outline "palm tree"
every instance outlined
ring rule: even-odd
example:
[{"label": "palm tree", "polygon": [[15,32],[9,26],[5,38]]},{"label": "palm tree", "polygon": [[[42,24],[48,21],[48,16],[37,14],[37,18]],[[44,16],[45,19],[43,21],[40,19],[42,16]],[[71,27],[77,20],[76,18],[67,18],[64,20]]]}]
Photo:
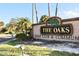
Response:
[{"label": "palm tree", "polygon": [[17,22],[16,19],[12,18],[11,17],[11,21],[6,25],[8,31],[6,32],[13,33],[17,33],[15,31],[17,26]]},{"label": "palm tree", "polygon": [[32,25],[34,22],[34,3],[32,3]]},{"label": "palm tree", "polygon": [[56,5],[55,16],[57,16],[58,8],[58,2]]},{"label": "palm tree", "polygon": [[48,15],[50,18],[50,3],[48,3]]},{"label": "palm tree", "polygon": [[8,33],[12,35],[12,39],[13,37],[13,35],[16,34],[17,22],[18,21],[14,18],[11,18],[11,21],[6,25],[6,29],[7,29],[6,33]]},{"label": "palm tree", "polygon": [[48,16],[46,15],[42,15],[44,16],[41,16],[39,24],[40,23],[46,23],[47,19],[48,21]]},{"label": "palm tree", "polygon": [[25,18],[21,17],[22,18],[18,18],[17,29],[19,32],[25,33],[26,32],[28,28],[30,28],[32,24],[28,19],[29,18]]},{"label": "palm tree", "polygon": [[37,11],[36,5],[35,3],[35,7],[36,19],[36,20],[38,24],[38,20]]}]

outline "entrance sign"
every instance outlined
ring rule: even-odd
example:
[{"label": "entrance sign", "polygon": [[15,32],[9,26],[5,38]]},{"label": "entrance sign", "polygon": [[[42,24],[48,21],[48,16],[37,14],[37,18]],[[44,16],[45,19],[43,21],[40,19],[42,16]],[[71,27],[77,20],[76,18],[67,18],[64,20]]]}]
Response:
[{"label": "entrance sign", "polygon": [[50,34],[63,35],[69,35],[73,33],[72,29],[72,25],[70,24],[66,24],[66,25],[54,26],[42,26],[40,30],[41,34]]},{"label": "entrance sign", "polygon": [[33,27],[33,31],[32,29],[33,33],[33,38],[36,39],[42,40],[53,41],[53,40],[58,41],[63,41],[74,42],[78,42],[79,44],[79,17],[77,18],[76,18],[62,19],[58,17],[49,17],[46,22],[47,23],[42,23],[34,24]]},{"label": "entrance sign", "polygon": [[41,34],[49,34],[62,35],[69,35],[73,33],[73,29],[72,24],[62,24],[61,22],[61,18],[57,17],[52,17],[48,19],[46,23],[46,26],[41,26],[40,30]]}]

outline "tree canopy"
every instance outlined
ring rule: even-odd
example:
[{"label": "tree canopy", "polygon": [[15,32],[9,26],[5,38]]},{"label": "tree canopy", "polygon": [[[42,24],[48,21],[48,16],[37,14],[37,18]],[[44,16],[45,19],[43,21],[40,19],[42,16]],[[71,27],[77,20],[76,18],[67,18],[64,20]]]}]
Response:
[{"label": "tree canopy", "polygon": [[25,32],[28,28],[30,28],[32,24],[28,18],[21,17],[19,18],[11,18],[11,21],[6,25],[8,32],[13,33],[21,32]]},{"label": "tree canopy", "polygon": [[40,23],[46,23],[47,19],[48,21],[48,16],[46,15],[42,15],[44,16],[41,16],[39,24]]}]

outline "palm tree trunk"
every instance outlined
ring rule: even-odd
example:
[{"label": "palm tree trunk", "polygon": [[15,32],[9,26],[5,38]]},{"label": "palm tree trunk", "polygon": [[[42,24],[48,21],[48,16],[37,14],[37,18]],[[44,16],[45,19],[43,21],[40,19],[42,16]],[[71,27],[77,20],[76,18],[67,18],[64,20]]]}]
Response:
[{"label": "palm tree trunk", "polygon": [[50,3],[48,3],[48,15],[50,18]]},{"label": "palm tree trunk", "polygon": [[34,3],[32,3],[32,25],[34,22]]},{"label": "palm tree trunk", "polygon": [[38,24],[38,19],[37,12],[36,5],[35,3],[35,7],[36,19],[36,20]]},{"label": "palm tree trunk", "polygon": [[57,16],[58,8],[58,2],[56,5],[55,16]]}]

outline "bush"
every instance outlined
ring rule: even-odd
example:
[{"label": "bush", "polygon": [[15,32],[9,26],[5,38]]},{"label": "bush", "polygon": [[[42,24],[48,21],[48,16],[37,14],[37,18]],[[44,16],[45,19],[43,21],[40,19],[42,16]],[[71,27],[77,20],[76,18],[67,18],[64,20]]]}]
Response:
[{"label": "bush", "polygon": [[22,33],[18,33],[20,34],[16,34],[16,39],[20,41],[24,41],[27,37],[26,34]]}]

